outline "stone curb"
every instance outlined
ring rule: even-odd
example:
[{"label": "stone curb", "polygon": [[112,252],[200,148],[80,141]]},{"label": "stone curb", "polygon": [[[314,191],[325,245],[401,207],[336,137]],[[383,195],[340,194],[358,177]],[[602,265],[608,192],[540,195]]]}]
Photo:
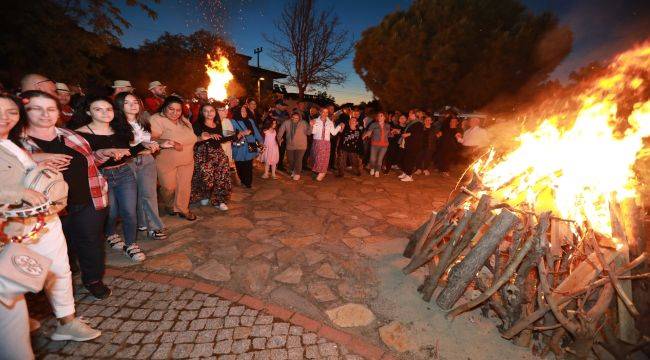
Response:
[{"label": "stone curb", "polygon": [[189,289],[208,294],[213,294],[217,296],[266,313],[276,318],[289,322],[294,325],[300,326],[338,344],[346,346],[352,352],[371,360],[385,360],[396,359],[392,354],[379,347],[368,342],[363,338],[334,328],[321,321],[312,319],[305,315],[263,300],[248,294],[244,294],[208,283],[180,277],[141,271],[128,271],[107,267],[105,271],[105,276],[118,277],[139,281],[147,281]]}]

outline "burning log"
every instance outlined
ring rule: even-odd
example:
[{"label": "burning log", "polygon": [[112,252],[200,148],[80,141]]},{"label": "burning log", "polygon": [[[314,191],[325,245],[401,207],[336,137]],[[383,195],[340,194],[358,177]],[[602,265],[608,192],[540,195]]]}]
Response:
[{"label": "burning log", "polygon": [[488,258],[495,250],[503,238],[506,234],[519,219],[514,213],[504,209],[500,214],[496,216],[489,229],[458,265],[454,266],[450,271],[447,285],[437,298],[437,305],[444,309],[450,309],[453,305],[463,294],[466,288],[477,272],[481,269]]}]

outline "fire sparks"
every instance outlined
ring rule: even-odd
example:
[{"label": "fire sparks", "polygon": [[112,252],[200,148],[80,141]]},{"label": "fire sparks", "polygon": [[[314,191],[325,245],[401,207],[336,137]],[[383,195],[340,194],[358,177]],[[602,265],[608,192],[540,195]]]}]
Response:
[{"label": "fire sparks", "polygon": [[[545,118],[535,131],[520,134],[518,148],[496,160],[493,151],[483,163],[477,163],[474,169],[481,174],[484,185],[501,200],[515,206],[523,206],[539,212],[549,210],[558,216],[574,220],[580,224],[587,221],[594,230],[607,235],[612,233],[610,203],[615,195],[617,201],[637,196],[633,166],[644,150],[643,138],[650,136],[650,103],[647,96],[649,87],[648,70],[650,66],[650,42],[617,56],[608,68],[606,74],[575,96],[578,106],[570,111],[563,110]],[[571,126],[563,126],[568,120],[572,122]]]},{"label": "fire sparks", "polygon": [[233,76],[228,67],[229,65],[229,61],[219,48],[217,50],[215,59],[208,54],[208,63],[206,66],[206,72],[210,79],[210,80],[207,90],[209,98],[221,101],[225,100],[228,95],[227,91],[228,85],[233,78]]}]

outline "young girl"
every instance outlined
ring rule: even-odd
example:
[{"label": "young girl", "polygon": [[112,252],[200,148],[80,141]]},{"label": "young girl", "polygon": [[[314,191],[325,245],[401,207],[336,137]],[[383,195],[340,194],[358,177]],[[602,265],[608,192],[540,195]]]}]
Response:
[{"label": "young girl", "polygon": [[[123,251],[131,260],[139,262],[145,260],[145,255],[136,243],[137,225],[137,184],[135,176],[128,163],[132,158],[145,149],[153,151],[158,149],[157,144],[142,142],[134,146],[129,146],[134,138],[133,130],[125,118],[114,118],[113,102],[107,98],[95,97],[87,100],[84,110],[74,117],[70,124],[82,136],[87,140],[93,150],[112,148],[122,149],[124,156],[118,160],[108,160],[100,166],[101,173],[108,182],[109,194],[109,210],[108,217],[105,227],[105,234],[107,241],[112,248]],[[117,231],[117,217],[122,218],[123,242]]]},{"label": "young girl", "polygon": [[276,138],[277,121],[273,119],[268,119],[263,126],[264,140],[264,147],[265,149],[261,156],[261,160],[265,165],[265,171],[262,178],[269,178],[269,170],[271,173],[271,177],[276,180],[276,167],[279,161],[279,147]]}]

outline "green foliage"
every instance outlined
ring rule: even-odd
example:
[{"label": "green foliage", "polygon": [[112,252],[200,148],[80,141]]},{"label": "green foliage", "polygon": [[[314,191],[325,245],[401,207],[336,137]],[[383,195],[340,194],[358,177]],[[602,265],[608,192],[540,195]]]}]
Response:
[{"label": "green foliage", "polygon": [[548,75],[570,51],[572,40],[571,31],[558,26],[557,18],[548,13],[534,15],[516,0],[415,0],[409,9],[392,13],[386,16],[380,24],[364,31],[356,46],[354,62],[355,69],[367,86],[386,108],[400,109],[404,110],[412,107],[435,108],[448,104],[470,109],[481,108],[499,95],[513,94],[525,87],[538,85],[547,79]]}]

